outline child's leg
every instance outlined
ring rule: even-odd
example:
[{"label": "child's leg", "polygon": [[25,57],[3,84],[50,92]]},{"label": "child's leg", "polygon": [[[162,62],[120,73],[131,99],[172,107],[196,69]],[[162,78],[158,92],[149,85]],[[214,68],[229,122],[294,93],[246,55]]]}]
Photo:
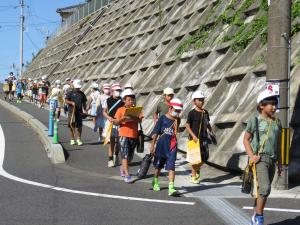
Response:
[{"label": "child's leg", "polygon": [[174,183],[175,177],[175,171],[174,170],[170,170],[168,171],[169,177],[169,183],[172,182]]},{"label": "child's leg", "polygon": [[129,172],[128,159],[122,159],[122,165],[121,165],[126,176],[129,176]]}]

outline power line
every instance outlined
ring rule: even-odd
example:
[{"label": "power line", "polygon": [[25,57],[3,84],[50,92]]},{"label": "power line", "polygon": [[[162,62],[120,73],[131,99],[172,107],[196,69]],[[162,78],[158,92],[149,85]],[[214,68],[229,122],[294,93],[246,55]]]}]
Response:
[{"label": "power line", "polygon": [[40,50],[40,48],[36,45],[27,32],[25,32],[25,34],[28,39],[34,47],[38,50]]}]

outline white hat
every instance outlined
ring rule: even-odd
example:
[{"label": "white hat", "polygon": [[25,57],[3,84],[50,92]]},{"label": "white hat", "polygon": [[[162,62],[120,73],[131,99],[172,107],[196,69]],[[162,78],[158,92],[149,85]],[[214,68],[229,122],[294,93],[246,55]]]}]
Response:
[{"label": "white hat", "polygon": [[133,87],[131,83],[126,83],[124,87],[124,89],[129,88],[131,88],[132,90]]},{"label": "white hat", "polygon": [[99,87],[97,83],[93,82],[90,87],[94,89],[98,89]]},{"label": "white hat", "polygon": [[60,80],[56,80],[55,83],[56,84],[61,84],[61,81]]},{"label": "white hat", "polygon": [[174,109],[178,110],[182,110],[183,108],[183,104],[181,100],[177,98],[175,98],[171,100],[169,104],[170,107],[171,105]]},{"label": "white hat", "polygon": [[204,99],[205,97],[204,93],[201,91],[196,91],[192,94],[192,98],[193,100],[196,99]]},{"label": "white hat", "polygon": [[257,102],[258,104],[263,100],[267,98],[278,96],[278,94],[276,94],[273,92],[269,90],[265,90],[263,91],[259,94],[257,98]]},{"label": "white hat", "polygon": [[68,82],[66,81],[71,81],[71,78],[68,77],[68,79],[67,77],[65,81]]},{"label": "white hat", "polygon": [[171,88],[168,87],[164,89],[163,94],[166,95],[174,95],[174,90]]},{"label": "white hat", "polygon": [[47,76],[45,75],[41,77],[42,80],[46,80],[47,78]]},{"label": "white hat", "polygon": [[73,83],[74,88],[81,88],[82,87],[81,80],[74,80]]},{"label": "white hat", "polygon": [[28,77],[28,81],[31,81],[33,79],[29,78]]},{"label": "white hat", "polygon": [[114,90],[122,90],[121,87],[122,86],[118,83],[114,83],[113,85],[112,83],[111,89]]},{"label": "white hat", "polygon": [[121,97],[124,98],[127,96],[135,96],[135,93],[130,89],[126,89],[122,92]]},{"label": "white hat", "polygon": [[105,83],[102,85],[102,89],[110,89],[110,84],[106,83]]}]

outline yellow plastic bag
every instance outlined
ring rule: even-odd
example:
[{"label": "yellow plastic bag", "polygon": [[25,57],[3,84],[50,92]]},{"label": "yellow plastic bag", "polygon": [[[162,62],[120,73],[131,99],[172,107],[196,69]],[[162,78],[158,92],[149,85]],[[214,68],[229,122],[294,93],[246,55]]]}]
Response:
[{"label": "yellow plastic bag", "polygon": [[194,140],[187,141],[187,156],[186,160],[191,164],[193,165],[202,163],[202,160],[200,150],[200,143],[199,138],[196,143]]},{"label": "yellow plastic bag", "polygon": [[257,177],[256,164],[250,161],[250,163],[249,163],[251,166],[253,174],[253,187],[252,196],[256,198],[258,198],[258,182]]},{"label": "yellow plastic bag", "polygon": [[113,125],[112,123],[107,121],[109,123],[106,129],[105,130],[105,134],[104,145],[108,144],[110,141],[111,134]]},{"label": "yellow plastic bag", "polygon": [[9,85],[7,84],[3,84],[3,90],[4,92],[8,92],[9,90]]}]

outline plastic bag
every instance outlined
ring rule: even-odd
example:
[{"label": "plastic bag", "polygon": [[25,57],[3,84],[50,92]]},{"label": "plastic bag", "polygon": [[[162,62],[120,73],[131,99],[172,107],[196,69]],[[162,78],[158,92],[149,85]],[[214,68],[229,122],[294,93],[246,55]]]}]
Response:
[{"label": "plastic bag", "polygon": [[199,138],[196,143],[194,140],[187,141],[187,157],[186,159],[190,164],[195,165],[193,164],[198,164],[202,163],[202,158],[200,152],[200,143]]}]

